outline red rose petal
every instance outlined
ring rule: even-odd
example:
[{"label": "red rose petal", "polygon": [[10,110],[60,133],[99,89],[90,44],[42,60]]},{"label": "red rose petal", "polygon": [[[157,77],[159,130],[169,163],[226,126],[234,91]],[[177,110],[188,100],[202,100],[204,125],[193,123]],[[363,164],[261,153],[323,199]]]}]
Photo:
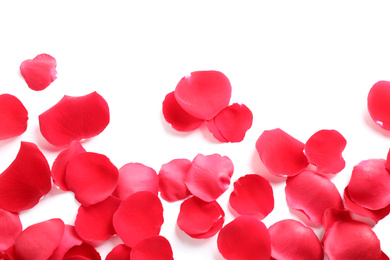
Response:
[{"label": "red rose petal", "polygon": [[121,201],[115,197],[111,196],[103,201],[93,205],[87,207],[82,205],[79,208],[75,223],[75,228],[79,236],[86,241],[94,242],[99,241],[104,241],[108,239],[115,234],[115,231],[112,223],[113,215],[119,206]]},{"label": "red rose petal", "polygon": [[51,173],[54,184],[58,186],[61,190],[65,191],[69,191],[65,181],[66,168],[70,159],[81,153],[87,152],[86,151],[81,145],[78,141],[73,141],[68,148],[62,151],[57,157],[54,162],[52,166]]},{"label": "red rose petal", "polygon": [[73,141],[79,141],[96,136],[104,130],[108,124],[110,119],[109,110],[107,103],[97,92],[93,92],[87,95],[78,97],[65,96],[55,105],[40,115],[39,118],[40,129],[42,134],[47,141],[52,144],[59,147],[68,145]]},{"label": "red rose petal", "polygon": [[53,253],[48,260],[62,260],[68,250],[75,246],[80,245],[84,242],[83,241],[76,232],[75,227],[70,225],[65,225],[64,233],[61,241],[58,247],[55,249]]},{"label": "red rose petal", "polygon": [[276,223],[269,227],[269,230],[271,238],[271,245],[272,249],[271,254],[274,259],[294,260],[323,260],[324,255],[322,247],[320,242],[313,230],[310,228],[305,226],[296,220],[289,219],[287,220],[283,220]]},{"label": "red rose petal", "polygon": [[0,140],[2,140],[18,136],[25,132],[27,128],[28,112],[24,106],[19,99],[12,95],[8,94],[2,94],[0,97]]},{"label": "red rose petal", "polygon": [[304,170],[309,165],[307,158],[304,153],[304,144],[277,127],[277,129],[267,130],[261,134],[256,143],[256,148],[262,162],[269,172],[277,176],[293,176]]},{"label": "red rose petal", "polygon": [[20,234],[15,243],[15,254],[17,259],[22,260],[24,259],[31,260],[32,256],[36,260],[45,260],[49,258],[53,253],[60,243],[64,233],[64,229],[65,225],[61,219],[51,219],[46,221],[45,221],[32,225],[28,227]]},{"label": "red rose petal", "polygon": [[119,175],[118,184],[113,194],[115,196],[123,200],[133,193],[140,191],[149,191],[158,196],[158,190],[159,182],[157,174],[155,170],[150,167],[144,165],[140,163],[129,163],[119,168]]},{"label": "red rose petal", "polygon": [[310,163],[316,166],[316,171],[319,173],[327,173],[334,174],[340,172],[345,166],[345,162],[342,156],[342,152],[344,151],[346,144],[346,140],[340,133],[335,130],[320,130],[311,136],[308,140],[305,145],[305,153]]},{"label": "red rose petal", "polygon": [[3,260],[15,260],[14,246],[13,246],[9,248],[8,249],[3,251],[1,249],[0,252],[0,259]]},{"label": "red rose petal", "polygon": [[382,250],[381,260],[389,260],[389,258]]},{"label": "red rose petal", "polygon": [[258,175],[254,174],[250,174],[242,177],[237,180],[234,184],[234,189],[230,196],[229,201],[230,206],[240,215],[250,215],[262,219],[266,217],[274,208],[274,203],[273,190],[269,182],[264,178]]},{"label": "red rose petal", "polygon": [[352,219],[352,217],[349,210],[345,209],[342,209],[328,208],[325,212],[323,216],[323,226],[325,231],[326,231],[335,223],[339,221],[351,221]]},{"label": "red rose petal", "polygon": [[47,54],[38,54],[33,60],[29,59],[22,62],[20,66],[20,70],[21,74],[25,80],[29,88],[33,90],[38,91],[42,90],[48,87],[57,77],[57,73],[56,68],[57,64],[55,58]]},{"label": "red rose petal", "polygon": [[8,212],[0,208],[0,251],[5,250],[14,245],[16,239],[22,231],[22,224],[21,222],[18,214]]},{"label": "red rose petal", "polygon": [[194,117],[183,110],[177,102],[175,98],[174,92],[170,92],[170,93],[166,95],[165,99],[163,102],[163,107],[162,109],[165,120],[177,131],[187,132],[192,131],[198,128],[203,124],[204,120]]},{"label": "red rose petal", "polygon": [[212,119],[216,114],[229,105],[231,94],[231,85],[228,78],[222,73],[218,71],[196,71],[187,76],[183,77],[176,86],[174,93],[177,103],[187,112],[191,115],[197,118],[207,120]]},{"label": "red rose petal", "polygon": [[247,131],[252,125],[253,115],[249,108],[243,104],[234,103],[220,111],[213,119],[206,121],[206,124],[209,130],[219,142],[241,142],[244,138]]},{"label": "red rose petal", "polygon": [[214,201],[210,202],[206,202],[196,197],[191,197],[186,200],[181,204],[179,213],[177,221],[178,227],[190,236],[194,238],[208,238],[213,236],[221,229],[224,222],[225,213],[218,203],[219,202]]},{"label": "red rose petal", "polygon": [[80,245],[78,245],[71,248],[65,255],[63,259],[64,260],[101,260],[101,256],[100,255],[92,245],[87,243],[83,243]]},{"label": "red rose petal", "polygon": [[75,197],[82,205],[87,206],[103,201],[110,196],[115,189],[118,181],[118,170],[105,155],[89,152],[85,152],[73,157],[69,162],[66,171],[65,180],[69,189],[75,193]]},{"label": "red rose petal", "polygon": [[188,171],[191,166],[192,162],[187,159],[174,159],[168,163],[164,164],[161,168],[158,175],[159,179],[159,188],[161,197],[168,202],[172,202],[185,199],[191,194],[188,189],[184,182]]},{"label": "red rose petal", "polygon": [[314,225],[321,225],[323,216],[326,209],[331,208],[341,209],[344,208],[343,202],[339,193],[335,185],[327,178],[309,170],[306,170],[295,176],[287,178],[285,190],[287,202],[290,208],[303,212]]},{"label": "red rose petal", "polygon": [[160,199],[153,193],[146,191],[141,191],[131,195],[124,200],[122,202],[113,217],[113,225],[118,235],[127,246],[132,247],[140,241],[148,237],[159,234],[162,225],[164,221],[163,216],[163,208]]},{"label": "red rose petal", "polygon": [[250,216],[239,216],[222,228],[218,235],[217,243],[219,251],[224,258],[229,259],[241,260],[258,259],[270,259],[271,253],[271,241],[269,232],[265,225],[259,220]]},{"label": "red rose petal", "polygon": [[390,81],[380,81],[375,83],[370,90],[368,95],[367,102],[368,111],[370,115],[374,122],[386,130],[390,130]]},{"label": "red rose petal", "polygon": [[43,195],[47,194],[51,188],[50,168],[46,159],[44,156],[35,144],[27,142],[21,142],[20,149],[15,159],[11,164],[0,176],[0,207],[11,212],[19,212],[31,208],[37,204]]},{"label": "red rose petal", "polygon": [[361,162],[353,168],[352,175],[348,187],[349,198],[359,205],[372,210],[378,210],[387,207],[390,203],[390,173],[386,170],[385,165],[386,161],[383,159],[369,159]]},{"label": "red rose petal", "polygon": [[131,248],[130,248],[123,244],[118,244],[120,245],[115,246],[107,255],[105,260],[130,260],[130,256]]},{"label": "red rose petal", "polygon": [[209,202],[215,200],[222,194],[226,191],[230,184],[230,179],[233,173],[234,169],[232,161],[226,156],[222,156],[218,154],[206,155],[198,154],[193,160],[190,168],[187,173],[185,183],[191,193],[197,197],[205,201]]},{"label": "red rose petal", "polygon": [[133,248],[130,253],[130,259],[133,260],[173,260],[173,254],[171,246],[168,240],[161,236],[152,236],[141,241],[136,244]]}]

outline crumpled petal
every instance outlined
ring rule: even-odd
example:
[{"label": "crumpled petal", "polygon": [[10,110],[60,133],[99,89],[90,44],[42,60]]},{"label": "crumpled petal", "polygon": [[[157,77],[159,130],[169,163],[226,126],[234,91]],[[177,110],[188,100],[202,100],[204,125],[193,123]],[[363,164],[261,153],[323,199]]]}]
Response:
[{"label": "crumpled petal", "polygon": [[346,140],[338,131],[334,130],[320,130],[311,136],[308,140],[305,145],[305,153],[310,163],[316,166],[316,172],[321,173],[327,173],[334,174],[340,172],[345,166],[345,161],[342,156],[342,152],[344,151],[346,144]]},{"label": "crumpled petal", "polygon": [[368,159],[361,162],[353,168],[352,175],[348,187],[348,192],[350,199],[359,205],[372,210],[378,210],[387,207],[390,203],[390,175],[385,166],[386,161],[383,159]]},{"label": "crumpled petal", "polygon": [[182,78],[177,85],[174,93],[177,103],[189,114],[197,118],[207,120],[211,119],[223,109],[228,106],[230,101],[232,88],[229,79],[222,73],[218,71],[196,71]]},{"label": "crumpled petal", "polygon": [[268,180],[267,180],[259,175],[253,174],[248,174],[238,179],[234,184],[234,189],[230,196],[229,201],[230,206],[240,215],[248,215],[256,217],[260,219],[264,219],[274,208],[274,203],[273,190]]},{"label": "crumpled petal", "polygon": [[218,141],[223,142],[241,142],[244,138],[247,131],[252,125],[253,119],[253,115],[251,111],[248,107],[243,104],[234,103],[234,104],[228,106],[219,112],[215,117],[205,122],[209,130]]},{"label": "crumpled petal", "polygon": [[181,107],[177,102],[175,98],[174,92],[170,92],[170,93],[166,95],[165,99],[163,102],[163,106],[162,111],[165,119],[175,130],[183,132],[187,132],[192,131],[198,128],[203,124],[204,120],[195,117],[191,115],[181,108]]},{"label": "crumpled petal", "polygon": [[191,166],[192,162],[187,159],[175,159],[163,165],[159,171],[158,175],[159,179],[159,188],[161,197],[168,202],[172,202],[185,199],[191,194],[188,189],[184,182],[188,171]]},{"label": "crumpled petal", "polygon": [[57,77],[57,73],[56,68],[57,64],[55,58],[45,53],[37,55],[34,59],[29,59],[22,62],[20,66],[20,70],[21,74],[25,80],[29,88],[36,91],[40,91],[48,87]]},{"label": "crumpled petal", "polygon": [[208,202],[216,200],[217,198],[227,190],[230,184],[230,179],[233,174],[234,168],[232,161],[226,156],[222,156],[218,154],[207,155],[199,154],[193,160],[190,168],[187,173],[185,183],[188,189],[192,194],[201,199]]},{"label": "crumpled petal", "polygon": [[129,196],[124,200],[121,203],[113,217],[113,224],[117,234],[127,246],[132,247],[140,241],[148,237],[159,234],[162,225],[164,221],[163,214],[163,207],[160,200],[157,195],[147,191],[140,191]]},{"label": "crumpled petal", "polygon": [[118,170],[106,156],[101,154],[89,152],[85,152],[74,157],[70,160],[66,169],[65,180],[68,188],[75,193],[75,197],[82,205],[87,206],[103,201],[110,196],[115,189],[118,181]]},{"label": "crumpled petal", "polygon": [[65,225],[64,233],[60,243],[58,247],[55,249],[53,253],[48,260],[62,260],[68,250],[75,246],[82,245],[83,241],[76,232],[75,227],[70,225]]},{"label": "crumpled petal", "polygon": [[271,239],[271,245],[272,249],[271,254],[273,258],[287,260],[323,260],[324,255],[321,243],[312,229],[293,219],[288,219],[277,222],[271,226],[269,228]]},{"label": "crumpled petal", "polygon": [[259,220],[250,216],[239,216],[222,228],[218,235],[217,242],[218,250],[225,259],[245,260],[252,259],[270,259],[271,253],[271,241],[269,232],[265,225]]},{"label": "crumpled petal", "polygon": [[0,140],[2,140],[18,136],[25,132],[27,128],[28,112],[20,100],[14,96],[9,94],[2,94],[0,97]]},{"label": "crumpled petal", "polygon": [[101,256],[100,255],[92,245],[87,243],[83,243],[80,245],[78,245],[71,248],[65,255],[63,259],[64,260],[101,260]]},{"label": "crumpled petal", "polygon": [[103,201],[96,204],[91,205],[87,207],[82,205],[79,207],[77,217],[76,215],[75,227],[76,231],[81,238],[86,241],[94,242],[99,241],[104,241],[108,239],[116,233],[112,223],[113,215],[116,211],[120,204],[121,200],[113,196],[109,196],[108,198]]},{"label": "crumpled petal", "polygon": [[107,255],[105,259],[106,260],[130,260],[130,256],[131,248],[130,248],[124,244],[119,244],[113,248]]},{"label": "crumpled petal", "polygon": [[50,219],[30,226],[25,229],[19,236],[16,240],[15,245],[15,255],[18,260],[30,260],[33,255],[35,260],[45,260],[49,258],[53,253],[60,243],[63,236],[64,232],[65,225],[61,219]]},{"label": "crumpled petal", "polygon": [[19,212],[31,208],[37,204],[41,198],[43,196],[49,192],[51,188],[51,183],[50,168],[45,157],[35,144],[27,142],[21,142],[19,151],[15,159],[11,164],[0,176],[0,208],[12,212]]},{"label": "crumpled petal", "polygon": [[13,245],[14,245],[16,239],[22,231],[22,224],[21,222],[18,214],[9,212],[4,210],[0,208],[0,251],[6,250]]},{"label": "crumpled petal", "polygon": [[303,151],[304,149],[304,144],[277,127],[276,129],[270,130],[266,130],[261,134],[256,143],[256,148],[261,160],[270,173],[279,176],[292,176],[297,174],[304,170],[308,165],[309,163],[307,158]]},{"label": "crumpled petal", "polygon": [[343,209],[344,207],[341,197],[335,185],[327,178],[312,171],[306,170],[295,176],[287,178],[285,190],[287,202],[290,208],[303,212],[314,225],[321,225],[323,216],[326,209],[330,208]]},{"label": "crumpled petal", "polygon": [[196,197],[192,197],[187,199],[182,203],[180,207],[180,211],[178,216],[177,223],[180,229],[190,236],[194,238],[208,238],[214,236],[221,229],[224,222],[225,214],[223,210],[220,206],[217,201],[206,202]]},{"label": "crumpled petal", "polygon": [[367,99],[367,103],[368,111],[371,117],[375,123],[381,127],[386,130],[390,130],[390,81],[379,81],[373,85],[369,92]]},{"label": "crumpled petal", "polygon": [[130,259],[133,260],[173,260],[173,254],[171,246],[169,242],[165,237],[161,236],[152,236],[142,240],[135,245],[132,249],[130,253]]},{"label": "crumpled petal", "polygon": [[97,92],[93,92],[84,96],[74,97],[65,95],[59,102],[39,116],[39,120],[40,130],[43,136],[47,141],[55,146],[61,147],[69,145],[73,141],[81,141],[81,140],[93,137],[101,133],[107,126],[110,120],[109,108],[107,102]]},{"label": "crumpled petal", "polygon": [[122,166],[119,170],[119,175],[118,184],[113,194],[115,196],[122,200],[123,200],[133,193],[140,191],[149,191],[158,196],[158,190],[159,182],[158,177],[156,171],[152,168],[144,165],[140,163],[129,163]]}]

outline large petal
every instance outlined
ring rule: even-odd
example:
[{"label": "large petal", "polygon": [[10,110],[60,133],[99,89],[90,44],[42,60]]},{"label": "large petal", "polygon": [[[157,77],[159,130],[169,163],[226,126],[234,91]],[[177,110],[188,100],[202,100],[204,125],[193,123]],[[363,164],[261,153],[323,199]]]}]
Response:
[{"label": "large petal", "polygon": [[25,132],[27,128],[28,112],[24,106],[19,99],[12,95],[8,94],[2,94],[0,97],[0,140],[2,140],[18,136]]},{"label": "large petal", "polygon": [[70,225],[65,225],[64,233],[60,243],[58,247],[55,249],[53,253],[48,260],[62,260],[68,250],[75,246],[82,245],[83,241],[76,232],[75,227]]},{"label": "large petal", "polygon": [[370,90],[368,95],[367,102],[368,111],[370,115],[374,122],[383,128],[383,129],[390,130],[390,81],[380,81],[375,83]]},{"label": "large petal", "polygon": [[169,242],[165,237],[159,236],[151,236],[151,237],[144,239],[136,244],[132,249],[130,253],[130,259],[133,260],[173,260],[173,254],[171,246]]},{"label": "large petal", "polygon": [[11,213],[2,209],[0,209],[0,251],[5,250],[14,245],[16,239],[22,231],[22,224],[20,220],[19,215],[15,213]]},{"label": "large petal", "polygon": [[130,260],[130,256],[131,248],[123,244],[119,244],[113,248],[107,255],[105,260]]}]

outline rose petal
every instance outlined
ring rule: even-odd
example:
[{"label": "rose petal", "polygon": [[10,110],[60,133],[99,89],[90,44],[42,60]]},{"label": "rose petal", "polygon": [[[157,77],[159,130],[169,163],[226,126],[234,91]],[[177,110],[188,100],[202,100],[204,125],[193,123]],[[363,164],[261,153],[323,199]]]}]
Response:
[{"label": "rose petal", "polygon": [[277,176],[293,176],[304,170],[308,165],[308,161],[303,151],[304,149],[304,144],[277,127],[277,129],[267,130],[261,134],[256,143],[256,148],[262,162],[269,172]]},{"label": "rose petal", "polygon": [[232,161],[226,156],[222,156],[218,154],[206,155],[198,154],[193,160],[190,168],[187,173],[185,183],[191,193],[197,197],[205,201],[209,202],[215,200],[222,194],[226,191],[230,184],[230,179],[233,173],[234,169]]},{"label": "rose petal", "polygon": [[285,190],[287,202],[290,208],[303,212],[314,225],[321,225],[323,216],[326,209],[330,208],[343,209],[344,207],[341,197],[335,185],[327,178],[309,170],[306,170],[295,176],[287,178]]},{"label": "rose petal", "polygon": [[250,174],[242,177],[237,180],[234,184],[234,189],[230,196],[229,201],[230,206],[240,215],[248,215],[256,217],[260,219],[264,218],[272,211],[274,207],[274,203],[273,190],[268,180],[258,175],[254,174]]},{"label": "rose petal", "polygon": [[389,258],[382,250],[381,255],[381,260],[389,260]]},{"label": "rose petal", "polygon": [[171,246],[169,242],[165,237],[159,236],[151,236],[151,237],[144,239],[136,244],[133,248],[130,253],[130,259],[133,260],[173,260],[173,254]]},{"label": "rose petal", "polygon": [[259,220],[250,216],[239,216],[222,228],[218,235],[217,243],[219,251],[224,258],[229,259],[241,260],[258,259],[270,259],[271,253],[271,241],[269,232],[264,224]]},{"label": "rose petal", "polygon": [[159,179],[159,188],[161,197],[168,202],[172,202],[185,199],[191,194],[188,189],[184,182],[188,171],[191,166],[192,162],[187,159],[174,159],[168,163],[164,164],[161,168],[158,175]]},{"label": "rose petal", "polygon": [[105,260],[130,260],[130,256],[131,248],[130,248],[123,244],[118,244],[120,245],[115,246],[107,255]]},{"label": "rose petal", "polygon": [[50,143],[59,147],[68,145],[73,141],[79,141],[96,136],[104,130],[108,124],[110,119],[109,110],[107,103],[97,92],[93,92],[87,95],[78,97],[65,96],[55,105],[40,115],[39,118],[40,130],[45,139]]},{"label": "rose petal", "polygon": [[18,136],[25,132],[27,128],[28,112],[24,106],[19,99],[12,95],[8,94],[2,94],[0,97],[0,140],[2,140]]},{"label": "rose petal", "polygon": [[49,258],[53,253],[60,243],[64,233],[64,222],[60,219],[51,219],[30,226],[25,229],[19,236],[16,240],[15,245],[15,252],[16,258],[21,260],[25,259],[30,260],[33,255],[34,260],[45,260]]},{"label": "rose petal", "polygon": [[170,92],[170,93],[166,95],[165,99],[163,102],[163,107],[162,109],[165,120],[177,131],[187,132],[192,131],[198,128],[203,124],[204,120],[194,117],[181,108],[177,102],[175,98],[174,92]]},{"label": "rose petal", "polygon": [[359,205],[372,210],[378,210],[387,207],[390,203],[390,175],[385,166],[386,161],[383,159],[372,159],[368,160],[365,160],[361,162],[353,168],[352,175],[348,187],[349,198]]},{"label": "rose petal", "polygon": [[289,219],[287,220],[283,220],[276,223],[269,227],[269,230],[271,238],[271,245],[272,249],[271,254],[274,259],[294,260],[323,260],[324,255],[322,247],[319,240],[314,232],[311,228],[305,226],[296,220]]},{"label": "rose petal", "polygon": [[75,193],[75,197],[83,206],[88,206],[102,201],[109,197],[115,189],[118,181],[118,170],[105,155],[89,152],[85,152],[74,157],[70,160],[66,169],[65,181],[69,189]]},{"label": "rose petal", "polygon": [[9,248],[8,249],[3,251],[4,250],[0,250],[0,259],[3,260],[15,260],[14,246],[13,246]]},{"label": "rose petal", "polygon": [[115,196],[123,200],[133,193],[140,191],[149,191],[158,196],[158,190],[159,182],[157,174],[155,170],[150,167],[144,165],[140,163],[129,163],[119,168],[119,175],[118,184],[113,194]]},{"label": "rose petal", "polygon": [[346,144],[346,140],[340,133],[335,130],[320,130],[311,136],[308,140],[305,145],[305,153],[310,163],[316,166],[316,171],[319,173],[329,173],[334,174],[340,172],[345,166],[345,162],[342,156],[342,152],[344,151]]},{"label": "rose petal", "polygon": [[57,77],[57,73],[56,68],[57,64],[55,58],[47,54],[38,54],[33,60],[29,59],[22,62],[20,66],[20,70],[21,74],[25,80],[29,88],[33,90],[38,91],[42,90],[48,87]]},{"label": "rose petal", "polygon": [[70,225],[65,225],[64,233],[61,241],[58,247],[55,249],[53,253],[48,260],[62,260],[68,250],[75,246],[80,245],[84,242],[83,241],[76,232],[75,227]]},{"label": "rose petal", "polygon": [[51,188],[50,168],[46,159],[42,153],[35,144],[27,142],[22,142],[18,153],[15,159],[11,164],[0,176],[0,208],[12,212],[19,212],[31,208],[37,204],[43,195],[47,194]]},{"label": "rose petal", "polygon": [[229,105],[231,94],[231,85],[228,78],[222,73],[218,71],[196,71],[187,76],[183,77],[176,86],[174,93],[177,103],[187,112],[191,115],[197,118],[207,120],[212,119],[216,114]]},{"label": "rose petal", "polygon": [[163,216],[163,208],[160,199],[153,193],[146,191],[141,191],[131,195],[124,200],[122,202],[113,217],[113,225],[118,235],[127,246],[132,247],[140,241],[148,237],[159,234],[162,225],[164,221]]},{"label": "rose petal", "polygon": [[11,213],[2,209],[0,209],[0,251],[5,250],[14,245],[16,239],[22,231],[22,224],[20,220],[19,215],[14,213]]},{"label": "rose petal", "polygon": [[101,260],[101,256],[100,255],[92,245],[87,243],[83,243],[80,245],[78,245],[71,248],[65,255],[63,259],[64,260]]},{"label": "rose petal", "polygon": [[326,231],[335,223],[339,221],[351,221],[352,219],[352,217],[349,210],[345,209],[342,209],[328,208],[325,212],[323,216],[323,226],[325,231]]},{"label": "rose petal", "polygon": [[368,95],[367,102],[368,111],[370,115],[374,122],[386,130],[390,130],[390,81],[379,81],[374,84],[370,90]]},{"label": "rose petal", "polygon": [[93,205],[87,207],[82,205],[79,208],[75,223],[75,228],[79,236],[86,241],[94,242],[99,241],[104,241],[108,239],[115,234],[115,231],[112,223],[113,215],[119,206],[121,201],[115,197],[111,196],[103,201]]},{"label": "rose petal", "polygon": [[244,138],[247,131],[252,126],[253,116],[252,112],[248,107],[243,104],[234,103],[220,111],[213,119],[206,121],[206,124],[210,131],[218,141],[223,142],[241,142]]}]

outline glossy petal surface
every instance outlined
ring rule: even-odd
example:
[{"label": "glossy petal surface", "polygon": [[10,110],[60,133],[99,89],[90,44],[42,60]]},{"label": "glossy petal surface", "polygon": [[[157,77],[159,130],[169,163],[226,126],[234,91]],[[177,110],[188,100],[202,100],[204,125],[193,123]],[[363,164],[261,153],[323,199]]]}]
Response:
[{"label": "glossy petal surface", "polygon": [[367,99],[367,103],[368,111],[371,117],[375,123],[384,129],[390,130],[390,81],[379,81],[373,85],[369,92]]},{"label": "glossy petal surface", "polygon": [[2,209],[0,209],[0,251],[5,250],[14,245],[16,239],[22,231],[22,224],[20,220],[19,215],[15,213],[11,213],[6,211]]},{"label": "glossy petal surface", "polygon": [[2,94],[0,97],[0,140],[2,140],[18,136],[25,132],[27,128],[28,112],[24,106],[19,99],[12,95],[8,94]]},{"label": "glossy petal surface", "polygon": [[136,244],[132,249],[130,253],[130,259],[133,260],[173,260],[173,254],[171,246],[169,242],[165,237],[159,236],[151,236],[151,237],[144,239]]}]

